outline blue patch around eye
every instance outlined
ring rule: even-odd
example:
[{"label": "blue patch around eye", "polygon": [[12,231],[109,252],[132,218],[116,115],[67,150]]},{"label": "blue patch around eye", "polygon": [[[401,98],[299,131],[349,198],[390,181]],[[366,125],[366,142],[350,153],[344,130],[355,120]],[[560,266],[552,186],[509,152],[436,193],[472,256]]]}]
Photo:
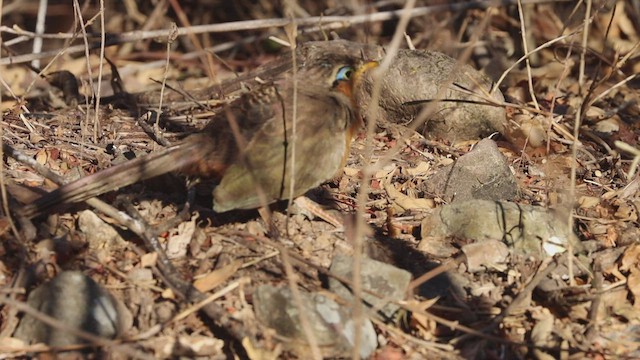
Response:
[{"label": "blue patch around eye", "polygon": [[342,66],[338,71],[336,75],[336,79],[337,81],[344,80],[348,80],[352,76],[354,69],[353,67],[349,66]]}]

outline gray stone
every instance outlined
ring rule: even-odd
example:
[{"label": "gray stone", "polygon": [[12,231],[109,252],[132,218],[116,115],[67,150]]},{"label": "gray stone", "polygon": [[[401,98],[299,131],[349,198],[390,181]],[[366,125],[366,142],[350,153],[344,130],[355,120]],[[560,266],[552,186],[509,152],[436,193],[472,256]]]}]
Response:
[{"label": "gray stone", "polygon": [[[361,264],[361,270],[362,288],[379,295],[379,297],[369,293],[363,292],[362,296],[364,303],[380,312],[387,318],[391,318],[396,311],[399,310],[399,306],[389,301],[399,301],[404,300],[407,288],[411,279],[411,273],[405,270],[400,269],[389,264],[377,261],[363,256]],[[336,255],[333,260],[330,269],[331,273],[341,278],[350,280],[353,279],[353,258],[345,255]],[[331,277],[329,283],[330,289],[338,295],[352,302],[353,296],[352,290],[341,282]]]},{"label": "gray stone", "polygon": [[[467,65],[456,66],[457,60],[436,51],[400,49],[382,80],[379,112],[370,120],[405,125],[411,125],[423,108],[434,100],[440,88],[447,86],[442,93],[442,101],[437,103],[434,111],[423,125],[416,129],[427,137],[453,141],[483,138],[494,132],[503,132],[506,125],[506,112],[503,107],[487,105],[487,96],[500,104],[505,99],[499,90],[488,96],[493,82],[489,77]],[[329,54],[354,61],[363,59],[372,60],[381,60],[385,54],[384,47],[341,40],[333,41],[306,42],[297,47],[299,69],[307,66],[306,59],[321,59]],[[255,78],[268,79],[292,67],[290,56],[283,56],[278,60],[270,63],[242,77],[242,82],[234,80],[222,85],[226,93],[240,88],[240,82],[249,85],[255,83]],[[355,94],[357,103],[362,109],[362,114],[366,114],[371,102],[371,93],[373,86],[372,73],[368,72],[363,77],[361,91]],[[205,96],[210,96],[211,91],[207,91]],[[448,84],[450,79],[454,84]]]},{"label": "gray stone", "polygon": [[[266,285],[257,287],[253,295],[256,318],[265,325],[275,330],[279,336],[287,338],[283,344],[303,358],[308,358],[309,350],[307,338],[300,321],[300,312],[304,313],[311,326],[311,330],[324,357],[340,357],[349,355],[354,344],[355,328],[351,314],[348,308],[342,307],[334,301],[318,293],[309,293],[301,290],[302,308],[297,307],[289,287],[277,287]],[[377,347],[377,337],[371,321],[364,317],[361,328],[360,356],[367,359]]]},{"label": "gray stone", "polygon": [[567,225],[567,216],[542,207],[520,204],[504,201],[471,200],[443,206],[423,220],[421,231],[423,242],[441,238],[451,237],[463,239],[472,239],[478,241],[499,240],[508,245],[509,249],[519,254],[541,258],[554,255],[567,250],[571,244],[574,252],[581,251],[581,245],[573,231]]},{"label": "gray stone", "polygon": [[84,233],[91,249],[105,249],[111,251],[124,247],[127,243],[113,227],[105,222],[92,211],[90,210],[85,210],[80,213],[78,219],[78,227],[82,233]]},{"label": "gray stone", "polygon": [[[66,327],[80,330],[98,336],[111,339],[120,334],[123,328],[123,309],[110,294],[89,277],[77,271],[64,271],[57,275],[53,280],[38,287],[29,294],[27,304],[31,307],[62,322]],[[31,315],[26,314],[22,319],[15,333],[16,337],[30,343],[45,343],[51,346],[64,346],[87,342],[66,329],[54,327],[47,325]]]},{"label": "gray stone", "polygon": [[474,146],[473,150],[458,159],[452,164],[443,168],[423,182],[423,190],[430,194],[438,196],[449,202],[465,201],[474,199],[493,200],[514,200],[518,195],[518,187],[517,182],[507,163],[505,158],[500,152],[495,142],[490,139],[483,139]]},{"label": "gray stone", "polygon": [[[504,133],[506,122],[506,112],[503,107],[488,105],[486,98],[491,98],[494,102],[502,103],[504,98],[499,89],[489,96],[493,81],[482,73],[467,65],[457,66],[455,59],[439,52],[424,50],[400,50],[383,77],[378,112],[375,117],[380,120],[404,125],[415,126],[414,122],[423,108],[433,103],[440,89],[445,86],[442,92],[441,100],[436,104],[427,121],[416,128],[426,137],[452,141],[460,141],[485,137],[494,132]],[[369,72],[363,76],[363,84],[355,99],[362,108],[362,113],[366,114],[370,103],[373,84],[373,74]]]}]

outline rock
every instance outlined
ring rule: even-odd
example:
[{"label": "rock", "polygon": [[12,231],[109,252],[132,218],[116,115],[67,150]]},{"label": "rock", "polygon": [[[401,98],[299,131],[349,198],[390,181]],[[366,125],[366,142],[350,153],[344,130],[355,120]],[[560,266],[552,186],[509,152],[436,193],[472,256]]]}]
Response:
[{"label": "rock", "polygon": [[[57,275],[53,280],[38,287],[29,294],[27,302],[29,306],[54,318],[68,327],[78,329],[94,335],[110,339],[114,338],[120,334],[126,325],[124,305],[120,304],[105,290],[89,277],[77,271],[64,271]],[[65,329],[52,327],[27,314],[22,319],[14,336],[29,343],[45,343],[51,346],[63,346],[88,342]]]},{"label": "rock", "polygon": [[[444,54],[434,51],[401,49],[382,80],[382,93],[379,101],[380,109],[374,120],[404,125],[410,125],[424,107],[434,100],[439,89],[448,83],[448,79],[453,72],[451,79],[454,83],[448,86],[435,110],[426,123],[416,129],[429,138],[436,138],[451,141],[459,141],[482,138],[494,132],[504,132],[506,124],[506,113],[504,108],[488,105],[484,99],[491,89],[492,80],[482,73],[467,65],[456,67],[456,60]],[[301,43],[296,50],[298,67],[302,68],[308,64],[308,59],[321,59],[328,54],[343,56],[351,61],[368,60],[380,60],[385,56],[384,47],[342,40]],[[241,89],[241,84],[250,87],[258,83],[260,79],[270,79],[290,69],[292,65],[291,57],[287,54],[241,77],[224,82],[221,86],[225,94]],[[354,96],[364,115],[371,101],[372,79],[370,72],[363,76],[362,91]],[[218,93],[221,88],[217,86],[194,94],[197,99],[199,94],[206,98]],[[498,89],[492,96],[495,101],[503,103],[504,97]]]},{"label": "rock", "polygon": [[[478,241],[499,240],[508,245],[510,250],[523,255],[541,258],[565,251],[571,242],[574,252],[581,251],[581,245],[571,228],[567,228],[567,221],[566,216],[545,208],[502,201],[471,200],[443,206],[434,213],[423,220],[421,232],[423,243],[449,237],[464,239],[472,239]],[[420,243],[419,247],[424,248]]]},{"label": "rock", "polygon": [[509,254],[509,250],[506,244],[498,240],[487,240],[485,241],[477,242],[464,245],[461,249],[466,256],[466,262],[468,272],[480,272],[489,269],[491,270],[496,269],[500,271],[506,271],[506,261]]},{"label": "rock", "polygon": [[[388,300],[402,301],[405,297],[406,290],[411,280],[411,273],[393,266],[389,264],[363,257],[361,264],[361,268],[362,288],[372,292],[380,296],[380,297],[364,292],[363,291],[362,297],[367,305],[379,310],[386,318],[392,318],[393,315],[400,307]],[[336,255],[333,259],[330,272],[338,277],[351,280],[353,277],[353,258],[345,255]],[[329,288],[338,295],[349,301],[353,301],[353,294],[350,288],[334,278],[329,278]]]},{"label": "rock", "polygon": [[[300,291],[303,305],[302,310],[297,306],[288,287],[276,287],[267,285],[257,287],[254,293],[254,308],[257,319],[266,326],[274,329],[280,336],[288,339],[282,343],[303,358],[308,358],[309,352],[307,338],[301,325],[299,315],[301,310],[306,315],[318,345],[324,357],[341,357],[350,355],[355,336],[355,326],[351,315],[347,308],[342,307],[334,301],[320,294]],[[377,337],[370,320],[363,318],[359,351],[362,358],[368,358],[377,347]]]},{"label": "rock", "polygon": [[452,164],[443,168],[423,182],[423,191],[440,197],[449,202],[465,201],[474,199],[493,200],[514,200],[518,195],[518,187],[517,182],[507,163],[505,158],[500,152],[495,142],[490,139],[483,139],[468,153],[462,156]]},{"label": "rock", "polygon": [[84,233],[91,249],[105,249],[112,252],[113,250],[123,248],[127,243],[113,227],[102,220],[91,210],[84,210],[79,214],[78,221],[78,227],[82,233]]},{"label": "rock", "polygon": [[[439,52],[424,50],[400,50],[383,78],[378,113],[374,115],[378,120],[405,125],[412,125],[421,110],[435,99],[438,92],[443,86],[448,86],[442,93],[441,100],[435,107],[429,118],[416,129],[426,137],[454,142],[485,137],[494,132],[504,132],[507,123],[505,108],[487,105],[487,98],[492,86],[492,80],[482,73],[467,65],[456,66],[456,60]],[[365,115],[370,103],[373,84],[373,74],[369,72],[364,74],[362,90],[356,96],[356,100]],[[491,96],[495,102],[502,103],[505,97],[497,90]],[[449,85],[449,77],[453,83]]]}]

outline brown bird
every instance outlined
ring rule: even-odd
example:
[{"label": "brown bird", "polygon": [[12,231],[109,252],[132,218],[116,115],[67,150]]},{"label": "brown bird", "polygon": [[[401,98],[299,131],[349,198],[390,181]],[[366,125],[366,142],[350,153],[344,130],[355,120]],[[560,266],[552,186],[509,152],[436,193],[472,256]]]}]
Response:
[{"label": "brown bird", "polygon": [[[23,207],[20,212],[29,218],[39,215],[62,203],[79,202],[134,183],[174,171],[220,182],[213,191],[213,208],[217,213],[237,209],[251,209],[280,200],[299,196],[338,175],[344,166],[352,138],[362,124],[362,119],[354,105],[352,96],[362,74],[378,64],[374,61],[366,62],[345,54],[325,53],[300,63],[295,77],[291,72],[283,73],[269,83],[260,85],[233,101],[210,121],[204,129],[165,149],[106,169],[63,186]],[[295,189],[290,192],[291,180]],[[293,133],[294,119],[297,132]],[[264,194],[263,201],[258,195]]]}]

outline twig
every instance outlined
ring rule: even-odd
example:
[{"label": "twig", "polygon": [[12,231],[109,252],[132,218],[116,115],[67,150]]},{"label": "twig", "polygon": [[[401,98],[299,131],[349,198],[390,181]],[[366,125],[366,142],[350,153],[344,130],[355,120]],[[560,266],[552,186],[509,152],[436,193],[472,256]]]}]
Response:
[{"label": "twig", "polygon": [[[82,11],[80,7],[79,0],[73,0],[74,18],[74,22],[80,25],[80,29],[82,34],[84,54],[85,54],[85,66],[86,64],[90,91],[91,91],[89,96],[85,96],[85,105],[88,110],[89,107],[89,98],[95,97],[94,88],[92,67],[90,61],[90,48],[87,35],[85,22],[82,15]],[[80,151],[84,153],[84,145],[86,141],[85,137],[87,133],[87,127],[90,122],[90,114],[87,110],[85,113],[84,121],[81,121],[81,137],[82,143]],[[74,33],[75,36],[78,33]]]},{"label": "twig", "polygon": [[578,84],[582,93],[582,88],[584,84],[585,72],[585,62],[586,52],[588,45],[589,25],[591,20],[592,0],[586,0],[586,9],[584,17],[583,29],[582,46],[582,50],[580,54],[579,67]]},{"label": "twig", "polygon": [[156,121],[154,121],[154,125],[158,121],[157,118],[159,118],[159,114],[152,111],[148,111],[137,119],[137,124],[157,143],[166,147],[171,146],[171,142],[169,142],[160,132],[156,132],[155,128],[149,125],[146,121],[153,119],[154,115],[156,117]]},{"label": "twig", "polygon": [[[353,306],[353,319],[355,330],[352,353],[352,359],[359,359],[362,333],[363,313],[361,298],[363,289],[361,275],[362,255],[366,225],[364,216],[365,212],[366,201],[369,195],[370,185],[374,172],[373,166],[368,166],[373,158],[373,140],[377,121],[367,121],[364,155],[364,166],[361,185],[356,198],[356,220],[353,238],[354,249],[353,264],[353,291],[354,295]],[[415,0],[408,0],[403,9],[403,14],[395,30],[385,56],[377,68],[372,70],[373,88],[371,92],[370,105],[367,111],[366,118],[375,120],[375,115],[378,110],[382,87],[382,79],[396,56],[403,40],[405,32],[415,5]]]},{"label": "twig", "polygon": [[162,108],[164,96],[164,92],[166,87],[166,83],[169,73],[170,57],[172,45],[177,38],[176,34],[177,26],[173,21],[170,26],[172,31],[168,37],[166,43],[166,62],[161,85],[159,102],[158,107],[156,119],[154,123],[154,133],[160,134],[159,127],[159,122],[163,112]]},{"label": "twig", "polygon": [[[43,34],[45,29],[45,23],[47,10],[48,0],[40,0],[38,8],[36,24],[35,30],[36,34]],[[33,53],[40,53],[42,49],[43,41],[42,37],[35,37],[33,43]],[[32,63],[32,67],[38,68],[40,67],[40,63],[39,59],[35,59]]]},{"label": "twig", "polygon": [[640,162],[640,150],[622,141],[616,140],[614,145],[619,149],[623,151],[631,153],[634,157],[630,167],[627,173],[627,179],[630,181],[635,174],[637,169]]},{"label": "twig", "polygon": [[[100,106],[102,86],[101,87],[102,82],[103,74],[105,50],[106,38],[105,31],[106,33],[105,20],[105,9],[104,0],[99,0],[100,8],[99,14],[100,20],[100,48],[98,70],[98,76],[96,93],[94,98],[95,104],[95,115],[93,131],[93,139],[94,143],[98,143],[98,133],[100,121],[100,116],[101,110]],[[89,62],[89,58],[87,58],[87,62]]]},{"label": "twig", "polygon": [[528,85],[530,96],[536,109],[540,109],[535,92],[533,86],[532,74],[531,69],[530,60],[529,56],[534,53],[529,54],[528,49],[527,32],[526,30],[525,19],[523,12],[522,0],[518,0],[518,12],[520,20],[521,32],[522,41],[523,47],[524,52],[528,55],[525,60],[528,81]]},{"label": "twig", "polygon": [[[479,332],[484,334],[485,333],[493,331],[508,315],[512,313],[515,308],[520,305],[522,301],[528,298],[538,284],[552,271],[556,268],[560,260],[566,258],[566,252],[557,261],[553,262],[553,258],[549,258],[543,261],[538,270],[531,280],[527,284],[518,294],[509,305],[504,308],[501,313],[492,319],[491,323],[480,331]],[[474,330],[474,333],[469,333],[457,338],[453,342],[457,344],[472,335],[477,335]]]},{"label": "twig", "polygon": [[508,68],[504,71],[498,80],[493,86],[491,93],[493,93],[498,90],[500,86],[508,74],[514,69],[523,61],[527,59],[532,53],[540,51],[552,45],[565,39],[573,36],[580,31],[577,29],[572,32],[568,34],[555,38],[539,46],[527,53],[526,53],[515,62]]},{"label": "twig", "polygon": [[595,296],[591,303],[588,316],[589,322],[587,326],[586,338],[590,343],[597,334],[598,312],[602,302],[602,293],[603,279],[602,266],[598,258],[597,260],[596,258],[594,266],[594,276],[592,282],[592,288],[594,292]]},{"label": "twig", "polygon": [[[195,33],[189,32],[186,34],[194,46],[200,55],[200,60],[207,71],[210,80],[216,81],[216,72],[214,67],[213,58],[209,52],[205,52],[201,42]],[[192,26],[189,20],[181,6],[179,1],[175,0],[168,0],[182,26],[187,29],[192,28]],[[175,31],[178,27],[172,22],[172,33],[169,35],[170,43],[177,38]],[[166,52],[169,53],[169,47]]]},{"label": "twig", "polygon": [[[369,14],[346,16],[324,16],[293,19],[299,27],[313,26],[315,31],[344,28],[359,24],[365,23],[396,20],[403,16],[404,10],[394,10]],[[216,24],[199,25],[186,28],[179,28],[177,35],[182,36],[189,34],[234,32],[239,31],[264,29],[276,27],[282,27],[290,23],[291,19],[272,19],[251,20]],[[418,7],[410,10],[407,16],[411,18],[446,11],[458,12],[474,8],[489,6],[495,2],[491,0],[482,0],[474,2],[447,4],[432,6]],[[167,29],[148,31],[135,31],[118,34],[107,34],[104,46],[110,46],[128,42],[167,37],[171,30]],[[0,59],[0,65],[5,65],[29,62],[33,60],[51,57],[60,52],[56,50],[37,54],[26,54]],[[31,38],[38,36],[37,34],[17,28],[0,26],[0,32]],[[75,45],[65,49],[66,54],[73,54],[84,50],[84,45]],[[72,38],[75,34],[41,34],[45,38]],[[532,0],[522,2],[526,4],[554,2],[559,0]],[[88,34],[89,38],[98,37],[100,34]],[[510,0],[509,3],[514,3],[515,0]]]}]

